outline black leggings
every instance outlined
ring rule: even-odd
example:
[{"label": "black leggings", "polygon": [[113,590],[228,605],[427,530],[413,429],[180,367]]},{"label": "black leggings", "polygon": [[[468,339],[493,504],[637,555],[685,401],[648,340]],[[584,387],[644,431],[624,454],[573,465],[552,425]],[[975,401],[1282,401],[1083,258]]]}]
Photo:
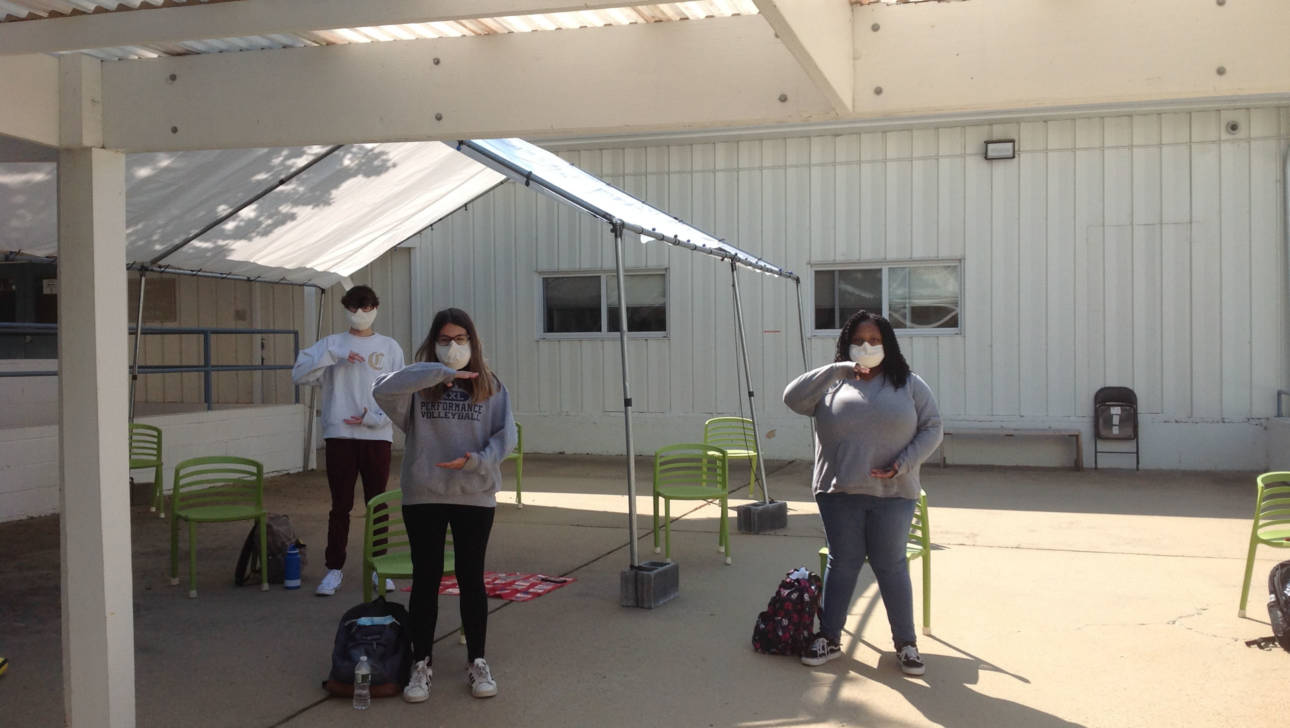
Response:
[{"label": "black leggings", "polygon": [[412,624],[413,660],[430,658],[437,620],[439,587],[442,580],[446,530],[451,525],[455,555],[455,572],[460,590],[460,613],[467,643],[468,661],[485,656],[488,608],[484,580],[484,561],[496,508],[447,504],[414,504],[401,507],[411,547],[414,576],[409,608]]}]

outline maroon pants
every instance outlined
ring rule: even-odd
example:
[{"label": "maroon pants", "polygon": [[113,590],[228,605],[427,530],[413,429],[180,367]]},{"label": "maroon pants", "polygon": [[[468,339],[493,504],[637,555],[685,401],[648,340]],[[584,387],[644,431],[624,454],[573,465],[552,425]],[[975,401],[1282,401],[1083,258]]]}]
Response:
[{"label": "maroon pants", "polygon": [[[331,495],[325,563],[328,569],[342,569],[345,563],[350,524],[350,516],[353,506],[356,478],[361,474],[365,502],[385,491],[389,475],[391,443],[387,441],[340,438],[327,438],[325,450],[327,477]],[[386,517],[378,517],[377,522],[385,522]]]}]

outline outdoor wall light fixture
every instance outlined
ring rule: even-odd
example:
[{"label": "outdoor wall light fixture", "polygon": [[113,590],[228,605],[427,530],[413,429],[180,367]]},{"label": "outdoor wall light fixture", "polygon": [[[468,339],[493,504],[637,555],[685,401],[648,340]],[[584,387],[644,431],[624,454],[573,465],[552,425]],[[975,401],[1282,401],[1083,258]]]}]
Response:
[{"label": "outdoor wall light fixture", "polygon": [[1015,140],[1009,139],[1001,139],[999,140],[986,140],[984,150],[984,156],[985,160],[1011,159],[1015,157]]}]

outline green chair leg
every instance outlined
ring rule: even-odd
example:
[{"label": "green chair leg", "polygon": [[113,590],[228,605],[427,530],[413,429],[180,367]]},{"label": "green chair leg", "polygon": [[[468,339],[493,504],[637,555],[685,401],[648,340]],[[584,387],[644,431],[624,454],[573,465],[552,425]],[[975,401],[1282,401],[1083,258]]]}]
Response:
[{"label": "green chair leg", "polygon": [[518,509],[523,507],[522,498],[522,466],[523,460],[522,457],[516,460],[516,501]]},{"label": "green chair leg", "polygon": [[720,522],[721,540],[724,547],[725,563],[728,565],[732,564],[731,547],[730,542],[729,525],[728,502],[726,498],[722,498],[719,502],[721,509],[721,518]]},{"label": "green chair leg", "polygon": [[[189,521],[188,526],[189,542],[188,546],[189,560],[189,598],[196,598],[197,594],[195,582],[196,558],[196,542],[195,523]],[[262,566],[267,562],[261,561]]]},{"label": "green chair leg", "polygon": [[164,505],[164,484],[162,478],[163,470],[161,462],[157,462],[154,473],[154,485],[153,506],[157,512],[160,518],[165,518]]},{"label": "green chair leg", "polygon": [[172,517],[171,526],[170,570],[170,584],[174,586],[179,584],[178,569],[178,523],[179,519]]},{"label": "green chair leg", "polygon": [[671,564],[670,545],[670,525],[671,521],[670,510],[670,499],[664,499],[664,537],[665,561]]},{"label": "green chair leg", "polygon": [[931,618],[931,564],[930,553],[926,553],[922,558],[923,562],[922,566],[923,580],[923,635],[932,635]]},{"label": "green chair leg", "polygon": [[653,499],[653,549],[655,554],[660,553],[659,528],[659,498],[656,494]]},{"label": "green chair leg", "polygon": [[1258,541],[1253,533],[1251,537],[1245,568],[1243,583],[1238,613],[1238,617],[1245,617],[1249,590],[1251,584],[1255,553],[1258,545]]}]

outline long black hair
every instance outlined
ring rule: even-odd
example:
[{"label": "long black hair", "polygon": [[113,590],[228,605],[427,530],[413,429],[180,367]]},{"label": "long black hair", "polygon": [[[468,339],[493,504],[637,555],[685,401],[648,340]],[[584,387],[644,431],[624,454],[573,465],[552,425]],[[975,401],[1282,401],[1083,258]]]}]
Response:
[{"label": "long black hair", "polygon": [[899,389],[907,383],[911,370],[901,351],[893,328],[888,320],[882,316],[862,309],[853,314],[844,324],[837,340],[834,362],[851,361],[849,349],[856,329],[864,322],[873,322],[880,331],[884,354],[884,358],[881,364],[883,374],[892,384],[895,389]]}]

